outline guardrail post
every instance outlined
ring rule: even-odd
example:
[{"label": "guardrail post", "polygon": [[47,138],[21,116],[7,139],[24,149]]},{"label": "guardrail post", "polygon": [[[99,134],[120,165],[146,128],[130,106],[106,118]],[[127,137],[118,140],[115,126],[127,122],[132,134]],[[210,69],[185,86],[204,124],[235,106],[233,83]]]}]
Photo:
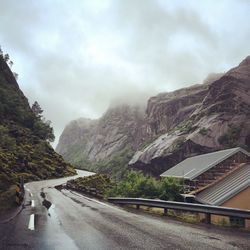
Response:
[{"label": "guardrail post", "polygon": [[206,213],[205,216],[205,223],[207,224],[211,224],[211,214],[210,213]]},{"label": "guardrail post", "polygon": [[167,215],[168,213],[168,209],[166,208],[164,208],[164,215]]},{"label": "guardrail post", "polygon": [[163,208],[164,210],[164,215],[168,213],[168,210],[186,211],[190,212],[195,213],[195,214],[200,213],[204,214],[205,219],[202,219],[202,221],[208,224],[211,224],[211,217],[212,215],[216,215],[234,217],[238,217],[245,220],[247,219],[250,220],[250,211],[248,210],[244,210],[225,207],[214,206],[199,204],[184,203],[180,202],[152,200],[148,199],[128,198],[115,198],[111,197],[107,200],[116,204],[128,205],[132,205],[136,207],[136,209],[140,209],[140,206],[152,207]]}]

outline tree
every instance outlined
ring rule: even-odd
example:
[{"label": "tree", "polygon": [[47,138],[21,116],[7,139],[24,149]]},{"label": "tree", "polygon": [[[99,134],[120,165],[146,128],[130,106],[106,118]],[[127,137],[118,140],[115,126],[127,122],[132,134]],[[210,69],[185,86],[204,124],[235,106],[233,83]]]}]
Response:
[{"label": "tree", "polygon": [[4,61],[7,63],[9,60],[10,59],[9,54],[5,54],[4,57]]},{"label": "tree", "polygon": [[13,65],[13,61],[9,61],[9,65],[11,69]]},{"label": "tree", "polygon": [[125,176],[118,184],[107,191],[108,196],[130,197],[141,198],[159,198],[163,200],[180,201],[182,200],[182,196],[179,194],[183,193],[183,187],[180,179],[175,178],[167,177],[160,180],[157,180],[150,176],[145,176],[142,172],[134,171],[129,171]]},{"label": "tree", "polygon": [[181,201],[182,199],[181,195],[179,194],[183,193],[183,186],[180,179],[172,177],[165,177],[161,180],[160,187],[160,194],[159,198],[165,200],[177,201]]},{"label": "tree", "polygon": [[109,190],[109,195],[113,196],[132,197],[139,198],[137,197],[150,198],[157,198],[159,195],[159,186],[157,182],[154,178],[149,176],[145,176],[142,172],[133,171],[129,171],[121,181],[113,189]]},{"label": "tree", "polygon": [[53,129],[51,126],[51,121],[45,119],[42,114],[43,112],[43,111],[41,107],[37,101],[35,101],[31,108],[36,118],[34,123],[33,130],[38,137],[44,140],[48,140],[49,142],[53,142],[55,138],[54,134]]},{"label": "tree", "polygon": [[36,121],[34,123],[33,131],[40,139],[50,141],[48,142],[53,142],[55,138],[53,131],[53,128],[49,125],[48,121],[44,122],[40,119],[36,119]]},{"label": "tree", "polygon": [[0,149],[6,149],[11,151],[16,150],[16,142],[15,138],[11,137],[8,132],[9,132],[7,128],[1,125],[0,126],[0,139],[1,137],[0,144]]},{"label": "tree", "polygon": [[42,110],[40,105],[39,105],[37,101],[35,101],[31,108],[33,112],[37,118],[42,118],[42,116],[43,110]]}]

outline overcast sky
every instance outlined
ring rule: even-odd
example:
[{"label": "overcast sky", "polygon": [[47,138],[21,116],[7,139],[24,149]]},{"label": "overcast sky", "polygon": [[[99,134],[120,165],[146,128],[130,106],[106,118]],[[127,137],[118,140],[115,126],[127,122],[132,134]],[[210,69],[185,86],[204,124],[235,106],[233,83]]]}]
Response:
[{"label": "overcast sky", "polygon": [[13,70],[19,74],[19,85],[32,104],[36,99],[44,110],[44,116],[52,122],[57,140],[67,122],[80,117],[97,118],[106,110],[111,103],[119,101],[133,101],[144,100],[148,97],[164,91],[170,91],[201,82],[210,72],[223,72],[236,65],[250,53],[250,0],[205,0],[201,1],[193,0],[85,0],[21,0],[0,0],[0,43],[4,52],[8,52],[14,64]]}]

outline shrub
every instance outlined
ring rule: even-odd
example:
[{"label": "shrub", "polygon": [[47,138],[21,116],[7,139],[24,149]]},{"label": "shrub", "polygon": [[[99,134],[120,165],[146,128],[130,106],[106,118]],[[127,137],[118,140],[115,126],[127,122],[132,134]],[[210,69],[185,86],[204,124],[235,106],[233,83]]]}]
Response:
[{"label": "shrub", "polygon": [[181,183],[181,181],[175,178],[169,178],[167,177],[160,180],[157,180],[150,176],[146,176],[141,172],[133,171],[129,171],[123,180],[119,182],[116,186],[107,191],[107,195],[110,196],[131,197],[132,198],[152,198],[150,199],[159,198],[164,200],[179,201],[181,200],[180,192],[181,194],[183,190]]},{"label": "shrub", "polygon": [[180,179],[179,179],[172,177],[164,177],[160,182],[160,193],[159,198],[164,200],[177,201],[181,201],[182,199],[181,195],[180,195],[183,191],[183,186]]},{"label": "shrub", "polygon": [[200,134],[204,136],[207,135],[208,131],[208,129],[204,127],[200,129],[199,132]]}]

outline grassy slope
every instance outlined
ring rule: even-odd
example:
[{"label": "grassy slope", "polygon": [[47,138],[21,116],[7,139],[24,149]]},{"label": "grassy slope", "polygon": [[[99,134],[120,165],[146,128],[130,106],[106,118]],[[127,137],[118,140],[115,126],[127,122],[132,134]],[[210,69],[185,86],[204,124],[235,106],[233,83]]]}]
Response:
[{"label": "grassy slope", "polygon": [[45,179],[50,178],[61,177],[74,174],[75,170],[69,164],[65,163],[61,156],[57,154],[49,144],[48,142],[39,138],[33,128],[35,117],[29,106],[28,101],[19,88],[17,83],[6,63],[0,57],[0,141],[0,208],[8,208],[14,192],[13,185],[18,181],[20,176],[23,176],[25,181]]},{"label": "grassy slope", "polygon": [[119,179],[124,176],[128,169],[128,163],[133,155],[134,153],[130,146],[128,146],[118,152],[110,158],[108,159],[99,161],[95,163],[91,163],[88,159],[81,151],[82,150],[75,150],[81,147],[77,145],[78,146],[73,146],[69,151],[71,154],[69,158],[65,157],[63,157],[67,160],[77,168],[81,169],[88,170],[99,173],[104,173],[110,175],[115,178]]},{"label": "grassy slope", "polygon": [[123,149],[119,152],[114,155],[111,159],[104,160],[92,165],[89,169],[95,172],[99,172],[108,174],[117,179],[121,179],[124,176],[128,169],[128,164],[130,160],[134,153],[134,152],[129,145],[127,147]]}]

